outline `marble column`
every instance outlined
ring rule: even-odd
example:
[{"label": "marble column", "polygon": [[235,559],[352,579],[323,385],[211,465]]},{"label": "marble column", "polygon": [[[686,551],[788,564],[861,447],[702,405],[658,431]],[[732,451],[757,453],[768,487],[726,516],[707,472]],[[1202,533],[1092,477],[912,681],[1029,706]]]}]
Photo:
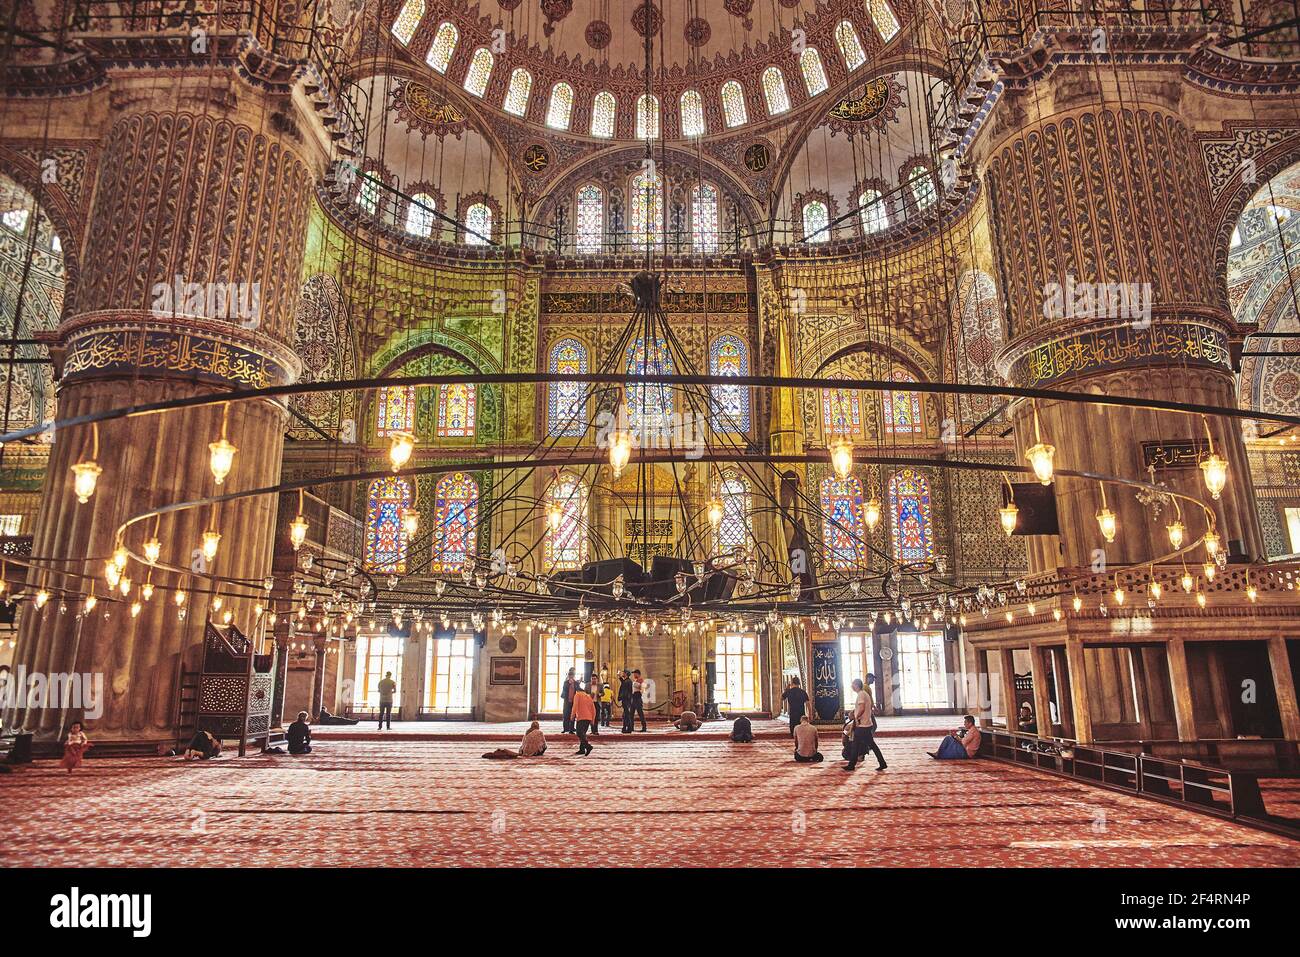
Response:
[{"label": "marble column", "polygon": [[[303,140],[278,99],[238,82],[185,77],[160,85],[141,77],[114,89],[102,147],[77,301],[83,310],[64,319],[53,350],[61,359],[58,420],[126,406],[292,382],[300,365],[291,347],[313,175]],[[169,503],[273,484],[279,480],[285,413],[281,403],[266,400],[229,405],[225,434],[240,449],[226,483],[217,489],[208,466],[208,445],[222,433],[223,407],[216,405],[102,422],[96,438],[89,425],[60,429],[53,444],[32,551],[64,574],[44,574],[46,587],[80,596],[93,584],[102,601],[83,619],[76,597],[24,614],[15,659],[32,672],[102,674],[105,695],[94,711],[64,702],[41,708],[20,708],[10,716],[13,724],[51,740],[85,712],[96,740],[163,744],[174,738],[180,670],[197,668],[212,582],[193,571],[201,534],[212,525],[223,535],[211,573],[257,583],[270,573],[276,512],[275,498],[255,498],[167,515],[157,527],[162,563],[184,571],[172,572],[131,561],[124,572],[137,586],[149,577],[159,589],[134,620],[126,609],[137,593],[108,602],[102,568],[116,545],[116,528],[130,516]],[[226,603],[241,631],[255,633],[253,606],[266,595],[259,588],[227,588]],[[103,470],[93,497],[81,505],[73,495],[71,466],[93,456]],[[152,521],[129,529],[126,543],[137,555],[154,530]],[[191,590],[183,621],[171,599],[176,586]]]}]

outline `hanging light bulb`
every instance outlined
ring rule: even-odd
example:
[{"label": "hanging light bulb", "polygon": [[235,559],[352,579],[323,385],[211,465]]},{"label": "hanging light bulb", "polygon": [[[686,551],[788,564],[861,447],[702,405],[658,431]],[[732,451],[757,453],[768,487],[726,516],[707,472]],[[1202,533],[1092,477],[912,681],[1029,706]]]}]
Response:
[{"label": "hanging light bulb", "polygon": [[224,435],[215,442],[209,443],[210,455],[210,467],[216,485],[220,486],[231,471],[235,454],[238,452],[238,448],[227,440]]},{"label": "hanging light bulb", "polygon": [[227,610],[224,614],[222,618],[224,624],[230,624],[233,619],[233,611]]},{"label": "hanging light bulb", "polygon": [[553,502],[548,506],[547,513],[547,520],[549,528],[553,533],[558,532],[563,521],[564,513],[563,509],[559,502]]},{"label": "hanging light bulb", "polygon": [[1072,605],[1073,609],[1076,613],[1081,611],[1082,605],[1083,604],[1082,600],[1079,596],[1075,595],[1072,600]]},{"label": "hanging light bulb", "polygon": [[873,531],[880,521],[882,510],[882,506],[880,501],[873,493],[864,506],[864,519],[868,527],[869,531]]},{"label": "hanging light bulb", "polygon": [[212,562],[215,558],[217,554],[220,541],[222,536],[218,531],[210,530],[203,532],[201,550],[204,557],[208,562]]},{"label": "hanging light bulb", "polygon": [[130,594],[132,583],[131,579],[129,577],[123,576],[118,583],[119,590],[124,597]]},{"label": "hanging light bulb", "polygon": [[1177,520],[1166,526],[1169,540],[1172,548],[1176,550],[1181,548],[1185,539],[1185,527],[1181,521]]},{"label": "hanging light bulb", "polygon": [[138,617],[142,608],[141,602],[137,600],[130,605],[130,613],[132,618]]},{"label": "hanging light bulb", "polygon": [[34,599],[35,607],[39,609],[43,608],[48,603],[50,596],[49,592],[45,588],[41,588],[36,594]]},{"label": "hanging light bulb", "polygon": [[[1059,607],[1055,607],[1052,611],[1053,619],[1058,622],[1062,620],[1062,612]],[[964,623],[964,615],[963,618],[963,625]]]},{"label": "hanging light bulb", "polygon": [[96,606],[98,601],[97,597],[92,593],[86,597],[84,604],[84,608],[86,612],[92,611]]},{"label": "hanging light bulb", "polygon": [[146,602],[151,600],[154,591],[154,587],[151,582],[146,582],[141,587],[141,597]]},{"label": "hanging light bulb", "polygon": [[1031,616],[1036,615],[1036,604],[1032,601],[1027,603],[1026,608],[1026,613]]},{"label": "hanging light bulb", "polygon": [[160,556],[162,544],[156,537],[145,542],[143,547],[146,559],[150,564],[156,564]]},{"label": "hanging light bulb", "polygon": [[174,594],[173,598],[174,602],[177,606],[183,606],[186,600],[186,593],[184,589],[177,589]]},{"label": "hanging light bulb", "polygon": [[829,445],[830,459],[835,475],[841,479],[847,478],[851,474],[853,466],[853,445],[850,439],[844,436],[837,436],[830,441]]},{"label": "hanging light bulb", "polygon": [[1216,453],[1212,452],[1201,461],[1200,466],[1203,473],[1204,482],[1213,499],[1218,500],[1227,481],[1227,461]]},{"label": "hanging light bulb", "polygon": [[1257,602],[1258,592],[1255,586],[1247,580],[1246,596],[1251,603]]},{"label": "hanging light bulb", "polygon": [[219,594],[214,596],[211,602],[211,607],[214,612],[220,611],[223,606],[224,602],[223,598]]},{"label": "hanging light bulb", "polygon": [[1198,590],[1196,594],[1196,602],[1200,608],[1205,608],[1207,604],[1207,599],[1206,594]]},{"label": "hanging light bulb", "polygon": [[1046,486],[1052,484],[1053,478],[1055,447],[1049,444],[1042,442],[1039,427],[1038,409],[1035,402],[1033,406],[1033,420],[1035,436],[1035,444],[1026,451],[1025,456],[1034,472],[1035,476],[1042,485]]},{"label": "hanging light bulb", "polygon": [[1186,593],[1191,593],[1195,584],[1193,577],[1185,570],[1180,580],[1181,586]]},{"label": "hanging light bulb", "polygon": [[291,544],[295,552],[299,550],[305,541],[309,525],[300,511],[295,519],[290,523],[289,527]]},{"label": "hanging light bulb", "polygon": [[1007,537],[1011,537],[1016,529],[1018,522],[1018,508],[1013,501],[999,509],[1000,519],[1002,529]]},{"label": "hanging light bulb", "polygon": [[1206,577],[1207,581],[1213,581],[1217,568],[1213,562],[1206,562],[1203,566],[1203,570]]},{"label": "hanging light bulb", "polygon": [[1125,590],[1117,581],[1113,594],[1117,605],[1122,606],[1124,603],[1126,596]]},{"label": "hanging light bulb", "polygon": [[127,550],[124,545],[118,544],[114,551],[112,558],[113,562],[119,570],[124,570],[127,564],[129,555]]},{"label": "hanging light bulb", "polygon": [[1149,585],[1149,591],[1150,595],[1153,600],[1159,600],[1162,596],[1163,590],[1159,581],[1152,580]]},{"label": "hanging light bulb", "polygon": [[74,492],[79,503],[86,504],[95,491],[98,478],[103,470],[94,460],[74,464],[71,468],[74,474]]},{"label": "hanging light bulb", "polygon": [[111,560],[105,563],[104,576],[107,584],[110,589],[116,587],[120,579],[121,575],[120,571],[114,562]]},{"label": "hanging light bulb", "polygon": [[707,517],[710,524],[715,530],[720,526],[724,517],[724,506],[721,500],[715,497],[708,502],[707,509]]},{"label": "hanging light bulb", "polygon": [[1117,519],[1115,513],[1107,507],[1106,502],[1104,483],[1099,483],[1102,504],[1095,515],[1101,533],[1106,542],[1113,542],[1117,532]]},{"label": "hanging light bulb", "polygon": [[611,468],[615,478],[619,477],[628,464],[630,460],[632,446],[631,437],[628,433],[620,431],[610,433],[609,457]]},{"label": "hanging light bulb", "polygon": [[415,442],[415,438],[412,434],[398,431],[391,434],[390,439],[389,459],[394,472],[399,471],[410,459],[413,453]]},{"label": "hanging light bulb", "polygon": [[1203,542],[1206,550],[1211,559],[1215,558],[1219,550],[1221,542],[1220,536],[1212,529],[1204,533]]},{"label": "hanging light bulb", "polygon": [[403,510],[401,522],[404,533],[409,537],[413,537],[417,534],[419,526],[419,515],[417,510],[413,508],[407,508]]}]

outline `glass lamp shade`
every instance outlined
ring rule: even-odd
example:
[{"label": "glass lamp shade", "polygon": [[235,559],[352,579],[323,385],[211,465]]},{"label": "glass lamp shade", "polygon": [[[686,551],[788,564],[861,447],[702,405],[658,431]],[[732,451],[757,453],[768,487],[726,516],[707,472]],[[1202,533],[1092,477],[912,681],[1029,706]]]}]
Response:
[{"label": "glass lamp shade", "polygon": [[1018,507],[1013,503],[1004,506],[999,509],[1000,519],[1002,529],[1007,537],[1012,536],[1018,524]]},{"label": "glass lamp shade", "polygon": [[289,524],[290,538],[294,550],[297,552],[305,541],[309,525],[301,513]]},{"label": "glass lamp shade", "polygon": [[873,495],[864,505],[864,518],[869,530],[873,531],[880,521],[882,508],[880,500]]},{"label": "glass lamp shade", "polygon": [[1203,541],[1206,551],[1212,559],[1216,556],[1219,550],[1221,542],[1220,536],[1215,532],[1211,530],[1206,532]]},{"label": "glass lamp shade", "polygon": [[1114,541],[1117,533],[1117,518],[1114,512],[1107,507],[1102,507],[1096,513],[1096,519],[1103,538],[1109,543]]},{"label": "glass lamp shade", "polygon": [[152,538],[144,543],[144,551],[147,561],[151,564],[155,564],[160,557],[162,544],[157,538]]},{"label": "glass lamp shade", "polygon": [[1026,458],[1030,464],[1038,481],[1043,485],[1050,485],[1053,480],[1055,446],[1040,442],[1026,450]]},{"label": "glass lamp shade", "polygon": [[407,464],[412,456],[415,444],[415,436],[405,432],[394,432],[391,436],[389,454],[390,461],[393,471],[398,471]]},{"label": "glass lamp shade", "polygon": [[626,432],[615,432],[610,435],[609,456],[611,468],[616,478],[620,476],[630,461],[631,449],[631,438]]},{"label": "glass lamp shade", "polygon": [[85,504],[95,492],[98,478],[103,470],[95,461],[86,461],[71,466],[74,476],[74,492],[79,503]]},{"label": "glass lamp shade", "polygon": [[1203,474],[1204,483],[1214,499],[1218,500],[1223,489],[1226,485],[1227,473],[1227,461],[1216,453],[1212,453],[1202,460],[1200,464]]},{"label": "glass lamp shade", "polygon": [[210,562],[214,560],[217,554],[219,545],[221,538],[221,534],[213,529],[203,532],[201,550],[205,559]]},{"label": "glass lamp shade", "polygon": [[405,509],[402,514],[401,522],[404,533],[409,537],[413,537],[417,534],[419,526],[419,513],[414,509]]},{"label": "glass lamp shade", "polygon": [[1175,521],[1166,527],[1169,539],[1172,548],[1176,550],[1181,548],[1185,539],[1185,527],[1181,521]]},{"label": "glass lamp shade", "polygon": [[210,454],[210,467],[216,485],[221,485],[232,469],[234,457],[239,449],[223,437],[217,441],[209,444]]},{"label": "glass lamp shade", "polygon": [[722,502],[715,498],[710,500],[707,507],[707,514],[708,520],[711,526],[716,529],[721,525],[724,515],[724,507]]},{"label": "glass lamp shade", "polygon": [[839,437],[832,440],[829,445],[830,459],[835,475],[841,479],[847,478],[851,473],[853,466],[853,443],[845,437]]}]

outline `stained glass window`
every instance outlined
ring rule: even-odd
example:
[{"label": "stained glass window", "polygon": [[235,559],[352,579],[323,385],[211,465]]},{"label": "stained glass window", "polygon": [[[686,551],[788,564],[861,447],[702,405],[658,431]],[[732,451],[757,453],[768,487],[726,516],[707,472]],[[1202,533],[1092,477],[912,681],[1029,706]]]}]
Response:
[{"label": "stained glass window", "polygon": [[547,125],[554,129],[565,130],[569,129],[574,93],[573,88],[565,82],[558,82],[552,88],[549,101],[546,121]]},{"label": "stained glass window", "polygon": [[783,75],[779,67],[771,66],[762,73],[762,82],[769,115],[777,115],[790,110],[790,102]]},{"label": "stained glass window", "polygon": [[900,29],[900,25],[887,0],[867,0],[867,8],[873,22],[883,39],[887,42],[897,35]]},{"label": "stained glass window", "polygon": [[922,165],[916,165],[909,175],[909,185],[918,208],[923,210],[935,202],[936,196],[934,184],[928,169]]},{"label": "stained glass window", "polygon": [[805,48],[800,56],[799,63],[807,91],[810,96],[815,96],[826,90],[829,85],[822,60],[817,49],[811,46]]},{"label": "stained glass window", "polygon": [[[629,384],[626,388],[626,402],[630,429],[639,435],[639,440],[643,446],[648,444],[650,433],[661,433],[669,427],[674,405],[671,387],[666,384]],[[643,336],[628,347],[626,370],[631,375],[669,375],[676,372],[667,344],[663,338],[656,338],[648,350]]]},{"label": "stained glass window", "polygon": [[831,389],[822,389],[822,409],[823,427],[826,435],[862,436],[864,432],[859,391],[847,388],[840,387]]},{"label": "stained glass window", "polygon": [[628,235],[630,242],[636,246],[652,246],[658,243],[662,237],[664,205],[662,178],[657,174],[652,174],[647,170],[643,170],[632,179],[629,199],[630,211]]},{"label": "stained glass window", "polygon": [[365,566],[368,571],[402,575],[406,570],[408,537],[402,526],[403,512],[412,505],[412,488],[405,479],[395,476],[389,476],[372,481],[368,487],[365,550]]},{"label": "stained glass window", "polygon": [[[885,428],[886,432],[897,434],[919,434],[922,430],[922,422],[920,393],[911,390],[885,392],[882,399]],[[915,378],[904,370],[897,369],[892,371],[890,378],[896,382],[916,382]]]},{"label": "stained glass window", "polygon": [[637,100],[636,125],[636,137],[643,140],[648,139],[656,139],[659,135],[659,99],[652,94],[642,94]]},{"label": "stained glass window", "polygon": [[523,116],[526,112],[532,84],[532,76],[528,71],[522,68],[517,68],[512,71],[506,97],[502,108],[507,112],[517,116]]},{"label": "stained glass window", "polygon": [[864,233],[870,234],[886,229],[888,225],[888,213],[885,202],[880,191],[873,189],[867,189],[858,197],[859,213]]},{"label": "stained glass window", "polygon": [[427,238],[432,234],[435,222],[434,211],[436,206],[434,198],[426,193],[417,193],[412,197],[408,207],[405,225],[406,231],[413,235]]},{"label": "stained glass window", "polygon": [[805,204],[802,211],[803,223],[803,237],[805,242],[812,243],[826,242],[831,238],[829,210],[826,204],[818,199]]},{"label": "stained glass window", "polygon": [[734,471],[729,470],[723,474],[719,487],[719,498],[723,506],[723,517],[715,535],[715,554],[724,555],[731,553],[739,546],[747,546],[752,537],[750,493],[748,483]]},{"label": "stained glass window", "polygon": [[362,174],[360,178],[359,190],[357,196],[357,204],[369,214],[374,215],[377,211],[379,196],[379,184],[370,174]]},{"label": "stained glass window", "polygon": [[837,25],[835,33],[836,40],[848,70],[852,71],[862,66],[866,61],[866,55],[854,25],[848,20],[843,20]]},{"label": "stained glass window", "polygon": [[465,245],[488,245],[492,237],[493,219],[491,207],[481,202],[472,205],[467,209],[465,219]]},{"label": "stained glass window", "polygon": [[[547,526],[543,548],[544,567],[549,571],[569,570],[581,567],[587,561],[587,486],[576,476],[567,472],[560,475],[550,487],[547,497]],[[558,527],[551,527],[549,516],[553,506],[560,506],[560,519]]]},{"label": "stained glass window", "polygon": [[391,34],[404,45],[408,44],[412,38],[425,12],[425,5],[424,0],[406,0],[399,12],[391,27]]},{"label": "stained glass window", "polygon": [[475,554],[479,490],[473,478],[464,472],[456,472],[444,476],[435,487],[433,540],[430,569],[434,573],[458,571]]},{"label": "stained glass window", "polygon": [[905,468],[896,473],[888,482],[888,503],[892,520],[891,535],[894,558],[904,562],[933,559],[933,535],[929,484],[925,477],[915,469]]},{"label": "stained glass window", "polygon": [[612,93],[602,91],[596,95],[593,101],[590,133],[593,137],[602,138],[611,138],[614,134],[617,102]]},{"label": "stained glass window", "polygon": [[[737,385],[712,385],[711,390],[711,429],[718,432],[747,433],[750,427],[750,391],[748,387]],[[749,361],[747,344],[740,337],[730,334],[717,336],[710,348],[710,374],[718,376],[745,376],[749,374]]]},{"label": "stained glass window", "polygon": [[576,195],[576,248],[579,253],[599,253],[603,243],[603,221],[604,203],[602,190],[593,183],[580,188]]},{"label": "stained glass window", "polygon": [[475,433],[475,420],[476,386],[472,383],[457,383],[453,384],[441,384],[439,388],[436,433],[437,437],[473,437]]},{"label": "stained glass window", "polygon": [[445,74],[459,39],[458,29],[450,22],[443,22],[439,26],[426,56],[426,63],[436,71]]},{"label": "stained glass window", "polygon": [[464,89],[472,95],[478,97],[482,97],[486,90],[494,64],[492,52],[485,47],[480,47],[474,51],[464,82]]},{"label": "stained glass window", "polygon": [[726,124],[729,129],[745,124],[747,119],[744,91],[740,83],[735,80],[729,80],[721,87],[721,97]]},{"label": "stained glass window", "polygon": [[829,475],[820,482],[820,504],[823,517],[823,541],[831,568],[848,569],[859,567],[864,564],[865,553],[862,485],[854,475],[841,479]]},{"label": "stained glass window", "polygon": [[413,433],[414,429],[416,398],[415,386],[390,385],[379,388],[377,399],[377,436],[386,437],[395,432]]},{"label": "stained glass window", "polygon": [[707,183],[702,183],[693,190],[692,199],[692,213],[693,245],[696,252],[710,253],[718,251],[720,234],[719,227],[718,193],[715,187]]},{"label": "stained glass window", "polygon": [[[587,388],[586,383],[564,381],[550,383],[548,401],[548,432],[553,437],[578,437],[584,434],[587,423],[586,408]],[[573,338],[564,338],[555,343],[550,350],[548,369],[553,374],[585,374],[588,370],[588,352],[583,344]]]},{"label": "stained glass window", "polygon": [[701,95],[695,89],[682,92],[679,103],[682,135],[686,137],[693,137],[705,135],[706,130],[705,120]]}]

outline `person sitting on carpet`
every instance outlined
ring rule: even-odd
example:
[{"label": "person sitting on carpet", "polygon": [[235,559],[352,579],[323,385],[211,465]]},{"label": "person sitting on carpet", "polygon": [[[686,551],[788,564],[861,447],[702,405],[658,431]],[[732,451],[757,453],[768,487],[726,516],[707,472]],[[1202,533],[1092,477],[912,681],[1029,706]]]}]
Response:
[{"label": "person sitting on carpet", "polygon": [[522,757],[543,756],[547,746],[545,738],[538,721],[533,721],[523,738],[518,753]]},{"label": "person sitting on carpet", "polygon": [[964,718],[964,727],[953,732],[944,738],[936,752],[926,752],[933,758],[940,760],[976,758],[980,746],[981,736],[973,716],[967,714]]},{"label": "person sitting on carpet", "polygon": [[199,730],[195,734],[186,748],[184,755],[186,761],[195,757],[206,760],[220,755],[221,747],[221,742],[207,731]]},{"label": "person sitting on carpet", "polygon": [[749,719],[743,715],[736,718],[733,724],[733,729],[730,735],[730,741],[738,743],[751,743],[754,739],[752,729],[752,725]]},{"label": "person sitting on carpet", "polygon": [[82,763],[84,752],[92,747],[84,732],[82,723],[78,721],[73,721],[69,729],[61,764],[70,773],[76,768],[80,767]]},{"label": "person sitting on carpet", "polygon": [[287,730],[288,751],[290,755],[311,754],[311,734],[308,722],[308,712],[300,711],[295,722],[291,724]]},{"label": "person sitting on carpet", "polygon": [[794,733],[795,740],[794,761],[801,763],[819,763],[823,761],[823,756],[818,749],[818,737],[817,732],[808,715],[804,714],[795,728]]},{"label": "person sitting on carpet", "polygon": [[703,725],[694,711],[687,710],[682,712],[678,719],[672,724],[677,730],[687,732],[692,732],[697,730]]}]

